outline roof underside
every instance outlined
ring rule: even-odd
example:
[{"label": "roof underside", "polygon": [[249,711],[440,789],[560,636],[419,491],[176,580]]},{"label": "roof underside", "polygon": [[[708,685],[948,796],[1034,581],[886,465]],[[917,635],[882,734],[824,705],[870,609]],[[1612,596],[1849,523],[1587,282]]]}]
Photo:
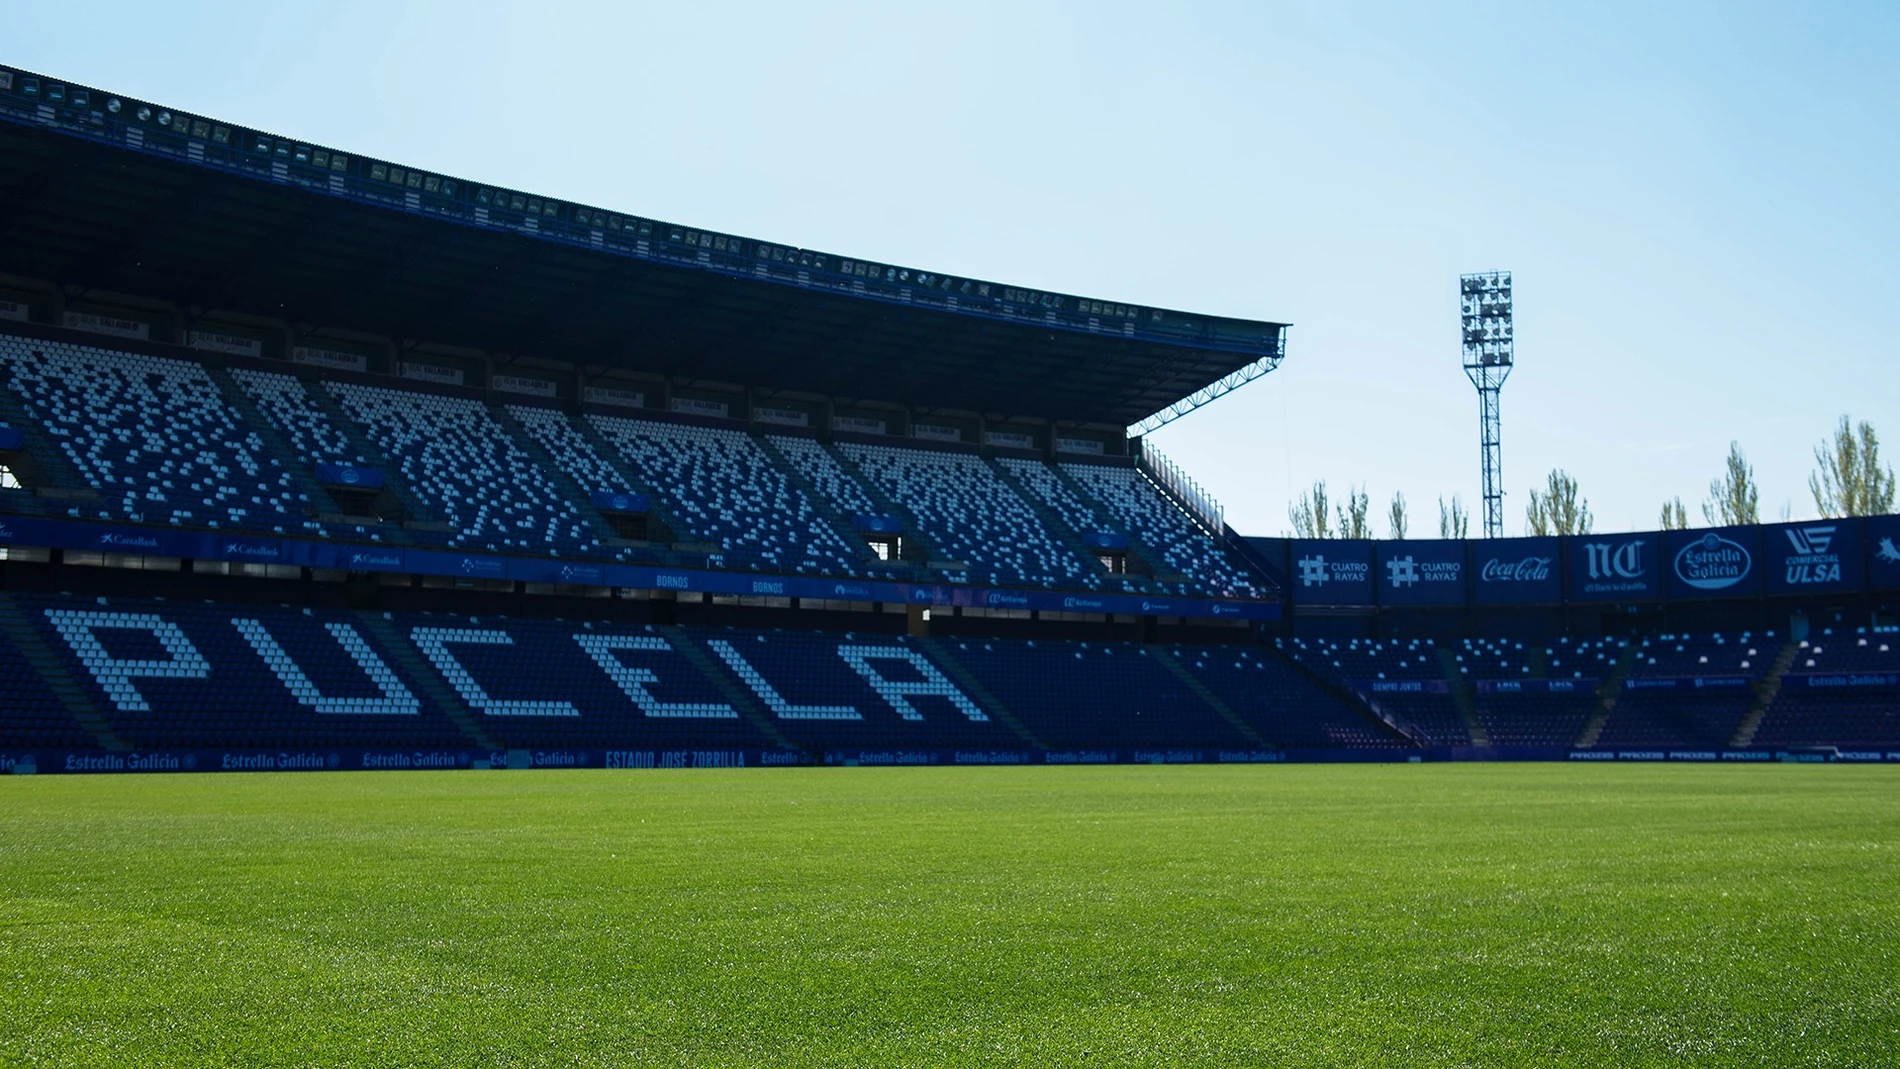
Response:
[{"label": "roof underside", "polygon": [[988,413],[1127,426],[1260,359],[1260,352],[1237,352],[996,320],[663,263],[467,225],[232,174],[11,121],[0,121],[0,272],[52,280],[74,297],[89,289],[153,297],[187,308],[263,315],[307,329],[337,328],[672,377]]}]

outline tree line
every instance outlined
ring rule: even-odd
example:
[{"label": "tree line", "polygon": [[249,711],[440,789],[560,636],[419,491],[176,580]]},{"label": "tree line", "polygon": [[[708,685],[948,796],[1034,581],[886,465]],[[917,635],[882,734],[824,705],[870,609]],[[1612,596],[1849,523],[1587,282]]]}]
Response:
[{"label": "tree line", "polygon": [[[1881,465],[1878,436],[1869,421],[1853,424],[1844,414],[1832,436],[1814,449],[1816,467],[1808,483],[1818,514],[1831,518],[1890,514],[1896,510],[1896,482],[1893,467]],[[1341,500],[1333,500],[1324,480],[1318,480],[1287,511],[1294,536],[1304,538],[1366,539],[1375,537],[1369,493],[1364,486],[1348,486]],[[1526,535],[1572,535],[1593,533],[1594,518],[1575,478],[1560,467],[1549,472],[1543,487],[1530,489],[1525,521]],[[1759,490],[1753,468],[1736,441],[1732,440],[1722,473],[1712,481],[1699,511],[1710,527],[1760,523]],[[1470,516],[1458,495],[1437,499],[1439,538],[1468,538]],[[1406,538],[1410,528],[1409,506],[1402,492],[1394,493],[1385,513],[1387,538]],[[1666,531],[1690,527],[1688,508],[1679,495],[1661,505],[1659,526]]]}]

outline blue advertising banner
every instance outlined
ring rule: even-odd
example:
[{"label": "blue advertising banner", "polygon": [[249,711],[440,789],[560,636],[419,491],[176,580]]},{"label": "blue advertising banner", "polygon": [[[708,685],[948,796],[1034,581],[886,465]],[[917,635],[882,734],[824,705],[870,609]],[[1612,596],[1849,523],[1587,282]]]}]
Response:
[{"label": "blue advertising banner", "polygon": [[1900,590],[1900,516],[1869,517],[1865,522],[1865,528],[1869,567],[1868,585],[1875,590]]},{"label": "blue advertising banner", "polygon": [[353,545],[242,535],[105,525],[30,517],[0,516],[0,543],[181,558],[275,564],[328,569],[438,575],[482,579],[575,584],[741,596],[770,596],[1095,613],[1257,620],[1280,619],[1279,602],[1042,591],[1024,591],[795,576],[762,576],[746,573],[545,558],[509,557],[412,548]]},{"label": "blue advertising banner", "polygon": [[1470,543],[1473,599],[1478,605],[1522,605],[1555,604],[1563,599],[1558,566],[1559,541],[1555,536],[1477,540]]},{"label": "blue advertising banner", "polygon": [[650,502],[645,495],[623,491],[596,490],[590,494],[591,503],[598,509],[603,511],[633,514],[644,514],[650,511]]},{"label": "blue advertising banner", "polygon": [[1474,683],[1478,693],[1493,694],[1543,693],[1548,694],[1594,694],[1598,685],[1595,680],[1565,679],[1479,679]]},{"label": "blue advertising banner", "polygon": [[1667,564],[1669,596],[1673,599],[1748,596],[1758,594],[1762,589],[1760,531],[1758,527],[1733,527],[1704,530],[1667,532],[1663,543]]},{"label": "blue advertising banner", "polygon": [[340,486],[367,489],[381,488],[385,483],[385,473],[381,469],[369,468],[337,463],[319,463],[314,466],[318,483],[328,486]]},{"label": "blue advertising banner", "polygon": [[1765,526],[1761,532],[1764,579],[1770,594],[1828,593],[1864,589],[1863,565],[1865,558],[1862,520],[1851,518]]},{"label": "blue advertising banner", "polygon": [[1376,543],[1379,561],[1378,598],[1379,604],[1393,606],[1460,606],[1466,603],[1465,542],[1461,540],[1395,540]]},{"label": "blue advertising banner", "polygon": [[1570,600],[1580,602],[1606,602],[1655,600],[1661,597],[1663,564],[1656,533],[1576,536],[1568,539],[1568,591]]},{"label": "blue advertising banner", "polygon": [[1658,677],[1654,678],[1632,677],[1626,680],[1623,685],[1624,691],[1677,689],[1743,690],[1752,685],[1753,679],[1745,676],[1695,676],[1691,677]]},{"label": "blue advertising banner", "polygon": [[1784,685],[1816,689],[1891,689],[1900,688],[1900,673],[1882,672],[1850,672],[1846,673],[1813,673],[1791,674],[1784,678]]},{"label": "blue advertising banner", "polygon": [[1373,543],[1369,541],[1299,539],[1292,543],[1291,599],[1297,603],[1309,605],[1371,605],[1376,602],[1372,573]]},{"label": "blue advertising banner", "polygon": [[509,579],[507,563],[503,558],[427,550],[407,549],[404,553],[407,566],[405,570],[422,574],[454,576],[476,579]]}]

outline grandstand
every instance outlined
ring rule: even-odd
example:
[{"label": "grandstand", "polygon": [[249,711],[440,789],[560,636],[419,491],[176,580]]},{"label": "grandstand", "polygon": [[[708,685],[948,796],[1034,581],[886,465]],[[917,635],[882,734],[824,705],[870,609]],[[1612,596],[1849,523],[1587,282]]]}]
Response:
[{"label": "grandstand", "polygon": [[[1755,760],[1789,755],[1900,760],[1899,566],[1876,551],[1900,533],[1893,517],[1726,532],[1675,532],[1591,538],[1379,543],[1246,538],[1139,431],[1264,375],[1284,357],[1285,327],[1045,292],[721,234],[437,175],[0,67],[0,459],[9,477],[0,493],[0,766],[19,770],[384,768],[404,753],[443,767],[1026,763],[1522,758]],[[1760,565],[1720,596],[1678,585],[1659,563],[1598,583],[1605,560],[1667,562],[1695,540],[1722,537]]]}]

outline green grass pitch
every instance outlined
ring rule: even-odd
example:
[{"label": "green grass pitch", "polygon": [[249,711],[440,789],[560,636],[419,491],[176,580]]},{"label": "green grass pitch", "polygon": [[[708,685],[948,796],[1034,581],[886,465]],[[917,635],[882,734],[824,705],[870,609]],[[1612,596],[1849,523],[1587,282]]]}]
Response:
[{"label": "green grass pitch", "polygon": [[1900,769],[1837,767],[1426,766],[1177,767],[184,775],[0,778],[0,1065],[731,1065],[1891,1066],[1900,1063]]}]

